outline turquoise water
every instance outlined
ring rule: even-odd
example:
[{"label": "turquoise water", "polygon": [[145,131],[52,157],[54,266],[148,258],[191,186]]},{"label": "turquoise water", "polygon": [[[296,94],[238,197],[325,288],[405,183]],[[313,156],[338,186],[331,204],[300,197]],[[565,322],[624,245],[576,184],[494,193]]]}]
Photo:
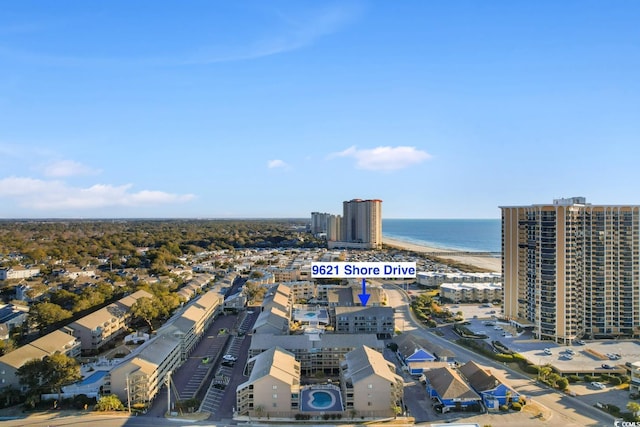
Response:
[{"label": "turquoise water", "polygon": [[437,248],[485,252],[501,252],[501,219],[383,219],[382,224],[382,236]]},{"label": "turquoise water", "polygon": [[325,391],[314,391],[312,396],[313,398],[310,403],[310,407],[311,406],[318,409],[327,408],[331,406],[333,402],[333,398],[331,394]]},{"label": "turquoise water", "polygon": [[98,381],[104,377],[109,372],[105,371],[97,371],[93,373],[88,377],[84,378],[81,382],[77,383],[77,385],[82,386],[94,383]]}]

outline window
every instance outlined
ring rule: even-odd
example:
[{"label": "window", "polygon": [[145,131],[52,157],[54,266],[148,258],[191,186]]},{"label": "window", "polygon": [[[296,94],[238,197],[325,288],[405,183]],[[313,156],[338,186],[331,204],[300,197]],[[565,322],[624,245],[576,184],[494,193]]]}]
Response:
[{"label": "window", "polygon": [[277,399],[278,397],[279,396],[275,393],[271,396],[273,396],[273,399]]},{"label": "window", "polygon": [[273,385],[272,388],[273,390],[277,390],[278,386],[277,388],[277,385]]},{"label": "window", "polygon": [[373,388],[372,384],[368,384],[367,386],[370,390],[371,389]]}]

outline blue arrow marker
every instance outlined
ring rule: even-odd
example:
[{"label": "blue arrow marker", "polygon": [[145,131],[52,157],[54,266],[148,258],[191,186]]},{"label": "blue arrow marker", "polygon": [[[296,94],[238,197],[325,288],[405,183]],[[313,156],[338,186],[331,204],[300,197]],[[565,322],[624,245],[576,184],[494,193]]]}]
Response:
[{"label": "blue arrow marker", "polygon": [[362,294],[357,294],[360,299],[362,306],[366,306],[370,296],[370,294],[367,294],[366,289],[366,280],[364,277],[362,280]]}]

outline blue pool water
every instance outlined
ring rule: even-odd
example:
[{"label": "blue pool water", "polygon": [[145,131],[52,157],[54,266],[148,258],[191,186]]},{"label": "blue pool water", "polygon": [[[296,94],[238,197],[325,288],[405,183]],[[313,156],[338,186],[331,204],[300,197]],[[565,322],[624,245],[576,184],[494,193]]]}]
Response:
[{"label": "blue pool water", "polygon": [[325,391],[315,391],[311,393],[313,398],[310,402],[310,406],[320,409],[331,407],[334,401],[331,394]]},{"label": "blue pool water", "polygon": [[316,314],[311,312],[310,313],[306,313],[305,316],[306,317],[311,318],[316,317]]},{"label": "blue pool water", "polygon": [[108,371],[96,371],[89,376],[85,378],[80,382],[79,381],[78,385],[82,386],[91,384],[96,382],[103,378],[106,374],[107,375]]}]

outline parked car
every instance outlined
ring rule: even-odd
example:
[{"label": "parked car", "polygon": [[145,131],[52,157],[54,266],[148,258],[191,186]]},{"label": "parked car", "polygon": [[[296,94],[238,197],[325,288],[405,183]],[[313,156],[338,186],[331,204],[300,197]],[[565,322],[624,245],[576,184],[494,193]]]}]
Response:
[{"label": "parked car", "polygon": [[574,342],[577,344],[580,345],[585,345],[585,342],[582,340],[578,340]]},{"label": "parked car", "polygon": [[614,369],[614,367],[608,364],[603,364],[600,366],[604,369]]},{"label": "parked car", "polygon": [[595,381],[590,383],[591,385],[592,386],[599,389],[604,389],[606,387],[603,383],[597,382],[596,383]]},{"label": "parked car", "polygon": [[236,361],[237,359],[238,358],[234,356],[229,354],[227,354],[223,356],[224,361],[225,360],[232,361]]},{"label": "parked car", "polygon": [[546,348],[543,350],[546,355],[552,355],[552,351],[548,348]]}]

